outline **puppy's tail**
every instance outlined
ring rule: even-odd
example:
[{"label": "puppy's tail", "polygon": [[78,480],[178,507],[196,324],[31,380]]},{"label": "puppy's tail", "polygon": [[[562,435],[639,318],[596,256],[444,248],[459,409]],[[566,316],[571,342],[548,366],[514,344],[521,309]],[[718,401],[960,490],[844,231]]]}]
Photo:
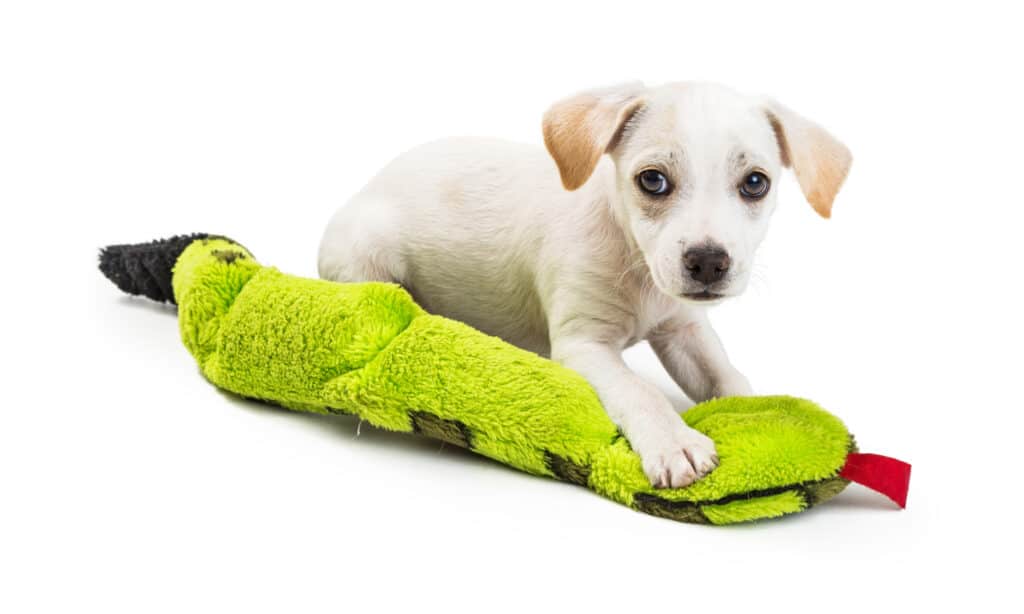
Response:
[{"label": "puppy's tail", "polygon": [[99,253],[99,270],[120,289],[128,294],[144,296],[155,301],[176,304],[172,284],[173,269],[179,257],[188,245],[197,240],[214,238],[206,233],[196,233],[157,240],[145,243],[114,245],[102,248]]}]

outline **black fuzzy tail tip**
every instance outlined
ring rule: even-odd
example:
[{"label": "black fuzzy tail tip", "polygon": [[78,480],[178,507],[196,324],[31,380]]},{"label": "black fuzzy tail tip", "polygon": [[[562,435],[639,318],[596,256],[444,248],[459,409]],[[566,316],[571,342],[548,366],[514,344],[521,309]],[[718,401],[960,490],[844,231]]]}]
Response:
[{"label": "black fuzzy tail tip", "polygon": [[101,249],[99,255],[99,268],[102,273],[124,292],[134,295],[141,295],[158,302],[175,303],[172,285],[172,272],[177,259],[189,244],[196,240],[209,238],[207,233],[186,234],[139,244],[112,245]]}]

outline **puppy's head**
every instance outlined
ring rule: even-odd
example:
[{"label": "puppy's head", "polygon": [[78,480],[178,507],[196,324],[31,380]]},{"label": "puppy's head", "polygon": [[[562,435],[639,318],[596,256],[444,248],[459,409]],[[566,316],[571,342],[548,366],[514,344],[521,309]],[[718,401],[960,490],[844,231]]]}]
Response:
[{"label": "puppy's head", "polygon": [[833,200],[846,176],[852,160],[849,150],[822,128],[774,102],[746,97],[723,87],[707,84],[672,84],[653,89],[634,84],[582,93],[554,104],[544,117],[544,141],[557,165],[565,188],[572,191],[586,184],[603,154],[608,153],[615,163],[617,196],[613,200],[628,234],[642,253],[657,287],[666,294],[688,301],[711,301],[741,293],[748,283],[754,252],[764,237],[769,219],[776,206],[775,185],[784,166],[793,170],[807,200],[822,217],[830,217]]}]

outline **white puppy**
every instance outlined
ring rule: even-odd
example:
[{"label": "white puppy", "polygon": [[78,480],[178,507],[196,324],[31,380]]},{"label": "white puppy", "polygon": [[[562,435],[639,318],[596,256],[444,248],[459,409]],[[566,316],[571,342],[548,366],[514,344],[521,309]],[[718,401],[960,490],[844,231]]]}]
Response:
[{"label": "white puppy", "polygon": [[705,314],[706,305],[743,291],[776,202],[773,186],[784,166],[792,167],[807,200],[825,218],[852,162],[848,149],[821,128],[774,102],[748,98],[718,85],[685,83],[652,88],[634,84],[582,93],[554,104],[543,119],[543,135],[550,157],[537,147],[479,138],[450,139],[424,145],[404,154],[387,166],[329,222],[319,252],[319,272],[323,278],[340,281],[387,281],[401,283],[426,310],[461,321],[571,367],[592,383],[606,410],[642,458],[644,471],[656,487],[684,487],[717,465],[714,442],[684,424],[663,394],[623,364],[622,350],[646,338],[670,374],[692,400],[752,393],[746,378],[731,365]]}]

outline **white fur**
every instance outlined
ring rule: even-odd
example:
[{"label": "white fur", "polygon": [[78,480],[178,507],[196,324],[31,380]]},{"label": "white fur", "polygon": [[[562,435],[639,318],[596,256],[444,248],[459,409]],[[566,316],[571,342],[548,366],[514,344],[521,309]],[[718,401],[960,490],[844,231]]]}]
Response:
[{"label": "white fur", "polygon": [[[768,119],[768,104],[709,84],[677,84],[654,88],[632,85],[592,92],[556,104],[546,117],[545,132],[555,139],[591,138],[604,155],[576,190],[564,189],[559,168],[542,148],[489,139],[463,137],[426,144],[404,154],[387,166],[329,222],[318,257],[320,276],[337,281],[383,280],[401,283],[429,311],[457,319],[575,369],[593,385],[612,420],[619,425],[643,461],[644,471],[656,486],[682,487],[713,469],[717,462],[713,441],[683,424],[666,398],[655,387],[629,370],[620,356],[623,349],[646,338],[674,379],[696,402],[718,396],[751,394],[747,379],[731,365],[705,314],[706,303],[688,300],[680,295],[704,289],[680,266],[683,251],[709,241],[726,248],[733,263],[726,278],[712,289],[723,296],[739,294],[747,283],[754,253],[765,233],[775,202],[775,189],[757,203],[746,202],[737,192],[738,181],[755,167],[777,183],[787,146],[794,151],[846,151],[817,127],[787,111],[785,123],[802,122],[780,145]],[[637,188],[636,175],[653,164],[664,170],[676,187],[658,216],[644,214],[650,197]],[[563,181],[573,161],[560,159]]]}]

